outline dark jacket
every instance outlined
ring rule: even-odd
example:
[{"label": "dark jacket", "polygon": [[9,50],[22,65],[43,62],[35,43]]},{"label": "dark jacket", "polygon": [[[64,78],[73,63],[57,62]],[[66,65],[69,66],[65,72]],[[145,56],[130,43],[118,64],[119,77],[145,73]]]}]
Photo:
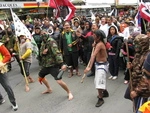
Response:
[{"label": "dark jacket", "polygon": [[[59,43],[60,47],[61,51],[62,51],[63,55],[69,55],[68,47],[67,40],[65,35],[65,31],[64,33],[63,31],[60,37],[60,45]],[[78,52],[79,47],[78,49],[78,43],[79,39],[75,34],[75,32],[71,30],[70,33],[71,31],[72,43],[73,46],[72,47],[72,52]],[[77,43],[76,44],[76,42],[77,42]]]},{"label": "dark jacket", "polygon": [[40,34],[34,34],[33,37],[37,45],[39,50],[40,50],[41,45],[42,41],[42,38]]},{"label": "dark jacket", "polygon": [[[57,44],[55,40],[49,37],[48,38],[46,42],[43,41],[41,45],[40,51],[40,55],[42,59],[41,60],[41,65],[44,67],[49,67],[56,66],[59,65],[57,66],[61,65],[62,62],[63,64],[63,58],[61,53],[58,48]],[[47,54],[43,54],[43,52],[45,49],[49,49],[48,50]]]},{"label": "dark jacket", "polygon": [[59,45],[60,33],[60,31],[58,30],[57,31],[53,31],[55,32],[50,36],[58,43],[58,47]]},{"label": "dark jacket", "polygon": [[123,42],[123,37],[116,35],[115,34],[115,38],[111,36],[112,37],[108,37],[107,42],[109,42],[110,43],[112,47],[108,52],[111,52],[116,54],[116,57],[119,57],[120,50],[122,46]]},{"label": "dark jacket", "polygon": [[83,41],[83,48],[85,51],[92,52],[92,47],[93,49],[92,45],[94,42],[94,40],[92,34],[93,34],[91,30],[86,30],[85,32],[84,30],[82,37],[81,38]]},{"label": "dark jacket", "polygon": [[[129,55],[130,59],[130,63],[133,59],[131,58],[134,58],[135,52],[135,51],[132,39],[129,40],[129,38],[127,43],[128,47]],[[126,58],[127,54],[126,47],[126,43],[123,43],[122,50],[123,50],[123,54]]]}]

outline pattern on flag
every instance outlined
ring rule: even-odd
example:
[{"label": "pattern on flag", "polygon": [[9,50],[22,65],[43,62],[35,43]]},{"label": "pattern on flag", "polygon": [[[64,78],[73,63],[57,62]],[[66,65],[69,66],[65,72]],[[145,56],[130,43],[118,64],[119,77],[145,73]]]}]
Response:
[{"label": "pattern on flag", "polygon": [[32,55],[35,57],[37,57],[39,52],[37,51],[39,51],[36,43],[30,32],[27,28],[21,21],[15,13],[11,10],[11,12],[14,24],[15,29],[15,33],[16,37],[20,36],[21,35],[25,35],[26,37],[26,38],[30,39],[32,46]]},{"label": "pattern on flag", "polygon": [[135,17],[135,25],[138,29],[141,33],[141,20],[140,11],[138,11]]},{"label": "pattern on flag", "polygon": [[74,16],[76,8],[75,7],[69,0],[49,0],[49,6],[53,8],[55,8],[56,12],[55,10],[56,14],[55,15],[57,19],[59,16],[64,17],[62,18],[66,21],[67,20],[71,20]]},{"label": "pattern on flag", "polygon": [[139,9],[141,17],[149,22],[150,22],[150,12],[148,8],[144,2],[142,0],[139,6]]}]

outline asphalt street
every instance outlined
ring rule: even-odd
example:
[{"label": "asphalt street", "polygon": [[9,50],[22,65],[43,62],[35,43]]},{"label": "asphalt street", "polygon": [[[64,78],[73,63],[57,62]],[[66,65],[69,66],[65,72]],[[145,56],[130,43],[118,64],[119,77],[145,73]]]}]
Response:
[{"label": "asphalt street", "polygon": [[[123,71],[119,71],[119,76],[117,80],[108,80],[107,78],[107,87],[110,96],[108,98],[104,98],[105,103],[100,107],[95,107],[95,105],[98,99],[97,98],[97,91],[94,86],[94,76],[85,78],[83,83],[80,83],[81,79],[81,75],[79,78],[76,74],[72,78],[68,78],[68,72],[66,71],[63,76],[63,81],[65,81],[74,96],[74,100],[68,101],[67,97],[67,93],[59,86],[51,75],[47,75],[46,79],[47,78],[52,88],[53,92],[50,94],[42,94],[40,93],[46,89],[44,85],[41,85],[38,81],[38,73],[40,69],[37,60],[34,60],[31,66],[31,76],[34,78],[35,82],[30,84],[30,92],[25,92],[24,87],[25,82],[23,77],[20,73],[20,69],[16,61],[12,63],[12,69],[13,70],[8,73],[8,77],[10,81],[10,83],[14,91],[19,108],[16,112],[11,109],[11,105],[9,101],[6,93],[2,87],[0,85],[0,90],[6,101],[4,104],[0,105],[0,113],[53,113],[133,113],[132,110],[132,102],[128,100],[124,99],[124,93],[126,89],[127,85],[124,84],[124,78]],[[80,65],[79,69],[82,74],[85,67],[86,66]],[[106,77],[109,77],[109,73],[108,76]]]}]

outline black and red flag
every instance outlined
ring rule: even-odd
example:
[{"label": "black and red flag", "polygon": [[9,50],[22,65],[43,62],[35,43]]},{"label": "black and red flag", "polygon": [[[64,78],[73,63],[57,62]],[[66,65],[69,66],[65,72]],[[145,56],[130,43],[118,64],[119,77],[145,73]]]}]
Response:
[{"label": "black and red flag", "polygon": [[75,7],[69,0],[49,0],[49,6],[55,9],[55,14],[56,18],[59,17],[63,17],[64,20],[67,21],[65,20],[70,20],[74,17],[76,8]]}]

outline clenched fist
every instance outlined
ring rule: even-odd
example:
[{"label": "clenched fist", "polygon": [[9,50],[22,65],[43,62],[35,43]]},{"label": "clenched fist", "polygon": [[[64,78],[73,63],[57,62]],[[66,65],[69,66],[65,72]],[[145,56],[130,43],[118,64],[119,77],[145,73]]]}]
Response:
[{"label": "clenched fist", "polygon": [[0,67],[3,67],[5,64],[6,63],[0,62]]}]

